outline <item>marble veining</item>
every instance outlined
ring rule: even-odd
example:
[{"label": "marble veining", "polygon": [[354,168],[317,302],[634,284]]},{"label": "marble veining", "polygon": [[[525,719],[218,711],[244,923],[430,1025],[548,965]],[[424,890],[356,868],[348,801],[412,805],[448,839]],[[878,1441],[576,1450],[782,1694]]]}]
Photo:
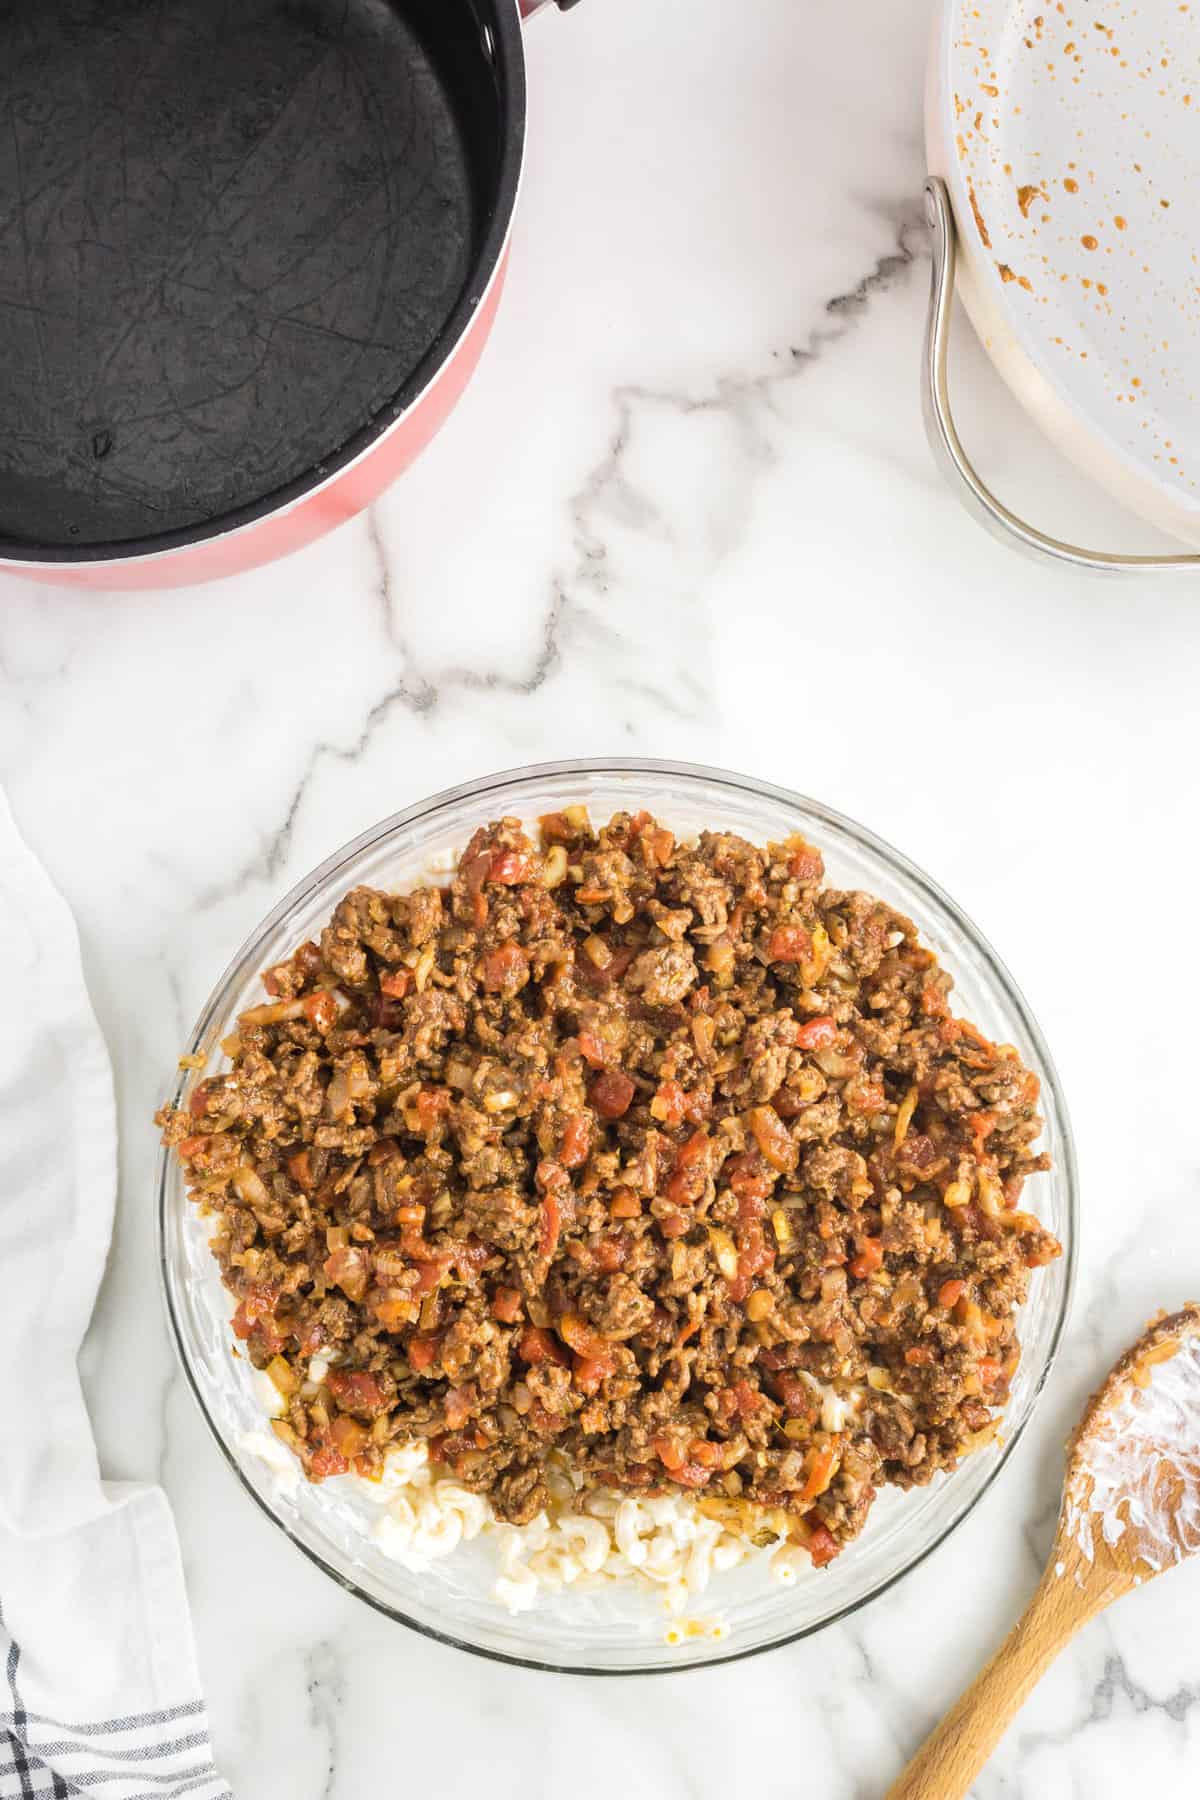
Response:
[{"label": "marble veining", "polygon": [[[22,828],[77,913],[91,993],[114,1058],[123,1140],[114,1248],[83,1363],[105,1473],[164,1480],[179,1527],[218,1756],[241,1800],[361,1800],[397,1783],[436,1796],[477,1787],[493,1800],[610,1800],[617,1776],[623,1799],[872,1800],[1003,1635],[1031,1591],[1054,1534],[1066,1438],[1089,1392],[1151,1313],[1194,1292],[1200,1252],[1195,1131],[1171,1069],[1191,1066],[1200,964],[1181,959],[1166,1010],[1146,1006],[1142,977],[1161,931],[1185,942],[1200,866],[1195,817],[1200,590],[1188,582],[1100,584],[1019,561],[980,533],[940,484],[922,440],[916,375],[927,281],[920,95],[934,0],[849,0],[830,10],[779,0],[588,0],[530,26],[531,152],[506,297],[478,377],[436,444],[372,512],[290,562],[197,593],[89,597],[0,580],[0,774]],[[249,1505],[208,1437],[169,1353],[155,1284],[153,1112],[198,1009],[231,953],[288,886],[358,830],[446,785],[529,760],[637,752],[720,763],[819,795],[910,851],[971,912],[1018,975],[1059,1061],[1079,1143],[1085,1216],[1077,1306],[1057,1369],[1017,1455],[956,1537],[872,1607],[808,1643],[677,1681],[553,1679],[485,1663],[415,1637],[358,1604],[317,1572]],[[1081,1635],[1043,1682],[976,1787],[975,1800],[1124,1800],[1129,1792],[1191,1793],[1200,1774],[1199,1574],[1190,1566],[1149,1584]],[[962,429],[988,479],[1051,529],[1137,549],[1147,538],[1041,444],[964,330],[953,347]]]}]

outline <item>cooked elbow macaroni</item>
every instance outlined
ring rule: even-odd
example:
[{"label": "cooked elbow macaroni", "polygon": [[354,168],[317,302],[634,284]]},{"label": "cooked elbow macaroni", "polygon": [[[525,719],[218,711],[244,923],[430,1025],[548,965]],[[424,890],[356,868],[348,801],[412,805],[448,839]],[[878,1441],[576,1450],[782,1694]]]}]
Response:
[{"label": "cooked elbow macaroni", "polygon": [[[611,1581],[634,1580],[658,1592],[670,1620],[663,1637],[672,1646],[701,1636],[720,1641],[729,1634],[724,1619],[689,1616],[692,1603],[705,1594],[712,1579],[755,1557],[766,1559],[772,1580],[791,1586],[810,1565],[807,1551],[783,1537],[764,1549],[689,1498],[673,1495],[638,1498],[608,1490],[579,1491],[566,1465],[548,1471],[552,1507],[521,1528],[497,1519],[488,1500],[431,1469],[426,1444],[416,1442],[391,1449],[377,1481],[351,1475],[334,1478],[329,1485],[371,1501],[376,1510],[368,1532],[378,1552],[414,1572],[423,1572],[467,1542],[485,1536],[494,1548],[497,1570],[491,1596],[513,1616],[533,1609],[542,1592],[557,1592],[569,1586],[585,1592]],[[243,1433],[240,1446],[266,1462],[285,1491],[295,1491],[301,1475],[295,1458],[272,1433]],[[822,1414],[827,1429],[841,1429],[858,1400],[821,1389]],[[276,1414],[281,1406],[271,1382],[255,1383],[266,1408]],[[329,1365],[314,1357],[309,1380],[319,1385]]]},{"label": "cooked elbow macaroni", "polygon": [[[448,1478],[439,1478],[431,1471],[424,1445],[412,1445],[389,1456],[384,1480],[389,1492],[381,1493],[379,1483],[348,1476],[359,1493],[384,1503],[370,1530],[379,1551],[410,1569],[423,1570],[464,1542],[486,1533],[494,1546],[498,1571],[492,1596],[514,1614],[532,1609],[542,1592],[557,1592],[570,1585],[585,1590],[611,1580],[635,1579],[658,1590],[668,1615],[680,1619],[707,1590],[713,1573],[725,1572],[757,1553],[753,1545],[682,1497],[663,1496],[642,1500],[604,1491],[577,1495],[566,1471],[551,1513],[544,1511],[523,1528],[496,1520],[487,1502]],[[679,1642],[696,1631],[673,1626],[667,1631],[671,1642]],[[719,1624],[708,1621],[705,1633],[719,1632]]]}]

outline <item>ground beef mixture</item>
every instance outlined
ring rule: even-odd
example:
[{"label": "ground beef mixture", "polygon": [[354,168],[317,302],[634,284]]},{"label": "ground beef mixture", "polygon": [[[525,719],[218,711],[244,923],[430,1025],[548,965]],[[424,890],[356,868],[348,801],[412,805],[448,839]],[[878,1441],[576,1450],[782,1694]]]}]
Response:
[{"label": "ground beef mixture", "polygon": [[264,976],[269,1001],[242,1014],[223,1073],[198,1082],[186,1107],[158,1115],[185,1166],[193,1199],[218,1221],[212,1248],[237,1303],[233,1331],[287,1399],[277,1430],[315,1481],[349,1469],[376,1474],[389,1444],[427,1439],[433,1458],[518,1524],[546,1505],[546,1463],[564,1459],[586,1482],[644,1494],[682,1490],[750,1529],[769,1507],[823,1564],[861,1529],[879,1485],[923,1483],[988,1438],[1019,1360],[1016,1319],[1032,1271],[1061,1249],[1020,1202],[1027,1175],[1040,1169],[1038,1083],[1010,1046],[996,1045],[949,1010],[950,979],[907,919],[873,896],[824,887],[821,854],[798,837],[765,849],[716,831],[684,844],[646,814],[618,814],[600,831],[577,806],[541,819],[538,847],[511,818],[477,831],[448,887],[348,893],[322,935]]}]

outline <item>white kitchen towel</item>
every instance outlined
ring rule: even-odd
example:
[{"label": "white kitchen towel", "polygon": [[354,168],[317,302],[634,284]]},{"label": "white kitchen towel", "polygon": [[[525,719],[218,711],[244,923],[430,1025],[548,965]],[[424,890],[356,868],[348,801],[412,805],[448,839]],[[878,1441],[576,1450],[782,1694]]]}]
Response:
[{"label": "white kitchen towel", "polygon": [[98,1800],[232,1800],[215,1766],[197,1670],[177,1539],[165,1497],[159,1488],[103,1482],[77,1371],[77,1356],[95,1301],[111,1237],[116,1185],[116,1131],[110,1062],[86,993],[73,917],[16,831],[5,797],[0,796],[0,1568],[0,1800],[93,1795]]}]

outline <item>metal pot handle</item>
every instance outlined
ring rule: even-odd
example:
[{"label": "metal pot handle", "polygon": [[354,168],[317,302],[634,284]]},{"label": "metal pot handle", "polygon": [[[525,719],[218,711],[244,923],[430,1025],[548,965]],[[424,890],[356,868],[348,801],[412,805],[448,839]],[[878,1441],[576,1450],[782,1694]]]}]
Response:
[{"label": "metal pot handle", "polygon": [[949,329],[954,294],[957,251],[956,227],[946,184],[938,177],[929,177],[925,187],[927,217],[932,233],[932,273],[930,303],[923,356],[922,399],[926,431],[935,459],[955,488],[964,506],[993,536],[1034,556],[1105,574],[1156,572],[1200,568],[1200,555],[1138,556],[1084,550],[1047,535],[1021,519],[996,498],[977,474],[963,447],[951,412],[947,368]]},{"label": "metal pot handle", "polygon": [[[550,0],[519,0],[519,7],[522,18],[528,18],[548,4]],[[578,0],[555,0],[560,10],[566,10],[576,4]]]}]

